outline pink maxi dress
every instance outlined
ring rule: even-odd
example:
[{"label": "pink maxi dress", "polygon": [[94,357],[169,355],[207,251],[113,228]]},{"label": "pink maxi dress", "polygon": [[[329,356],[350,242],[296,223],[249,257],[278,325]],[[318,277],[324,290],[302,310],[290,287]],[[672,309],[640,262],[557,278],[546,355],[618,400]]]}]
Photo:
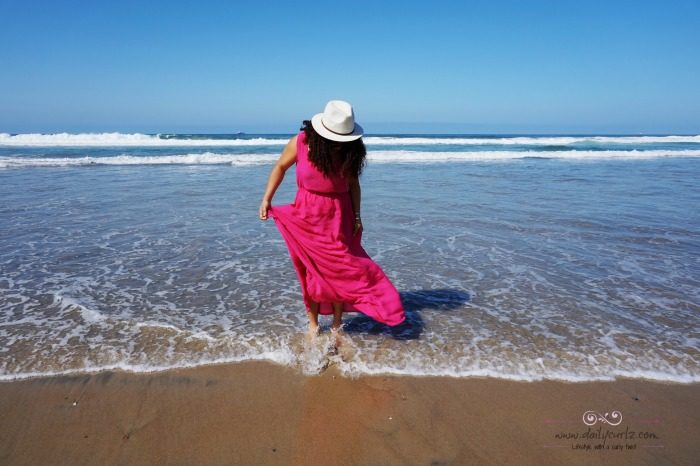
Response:
[{"label": "pink maxi dress", "polygon": [[320,303],[319,314],[333,314],[332,302],[343,302],[343,312],[360,312],[380,322],[393,326],[405,321],[405,314],[398,291],[377,263],[372,260],[361,245],[362,230],[353,236],[354,216],[348,182],[342,175],[326,178],[309,160],[305,134],[302,130],[297,138],[296,179],[298,189],[293,203],[288,205],[271,206],[269,212],[286,243],[301,286],[304,303],[308,313],[311,300]]}]

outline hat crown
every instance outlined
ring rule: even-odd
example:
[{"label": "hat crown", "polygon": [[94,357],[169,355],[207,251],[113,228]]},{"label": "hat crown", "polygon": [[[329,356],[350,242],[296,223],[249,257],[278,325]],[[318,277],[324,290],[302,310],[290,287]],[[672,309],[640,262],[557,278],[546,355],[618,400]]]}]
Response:
[{"label": "hat crown", "polygon": [[334,141],[343,142],[355,141],[363,136],[363,128],[355,121],[355,117],[353,109],[350,103],[342,100],[331,100],[326,105],[323,113],[317,113],[311,119],[311,125],[318,135],[326,139]]},{"label": "hat crown", "polygon": [[352,133],[355,127],[354,114],[352,106],[347,102],[339,100],[332,100],[327,103],[321,119],[323,124],[328,130],[341,135],[346,135]]}]

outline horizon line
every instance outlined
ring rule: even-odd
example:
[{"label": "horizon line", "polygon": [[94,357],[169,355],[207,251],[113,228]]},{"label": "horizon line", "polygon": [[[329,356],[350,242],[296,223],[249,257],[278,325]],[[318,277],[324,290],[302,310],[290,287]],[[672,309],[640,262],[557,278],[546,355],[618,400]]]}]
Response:
[{"label": "horizon line", "polygon": [[[423,132],[393,131],[365,133],[362,137],[401,136],[621,136],[700,136],[700,130],[692,132],[648,132],[644,131],[634,132],[594,132],[590,131],[564,132],[545,132],[515,131],[511,132],[501,131],[469,132]],[[0,128],[0,133],[12,136],[29,134],[50,135],[67,134],[74,135],[89,134],[93,135],[100,134],[139,134],[155,136],[164,135],[221,136],[232,136],[243,135],[247,136],[268,135],[294,135],[299,131],[291,132],[263,131],[264,132],[235,131],[231,132],[211,131],[128,131],[121,130],[71,131],[60,130],[54,131],[33,131],[19,132],[5,131]]]}]

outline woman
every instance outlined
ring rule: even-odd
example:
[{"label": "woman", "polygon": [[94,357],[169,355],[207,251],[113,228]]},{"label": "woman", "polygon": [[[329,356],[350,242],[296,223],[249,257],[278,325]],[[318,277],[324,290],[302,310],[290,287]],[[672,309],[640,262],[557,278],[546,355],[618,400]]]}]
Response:
[{"label": "woman", "polygon": [[[300,283],[304,302],[309,318],[309,333],[315,336],[319,331],[318,314],[333,315],[332,333],[341,329],[343,312],[361,312],[376,320],[394,326],[404,321],[405,313],[398,292],[380,267],[370,257],[361,246],[362,226],[360,211],[361,195],[359,177],[366,160],[366,150],[362,139],[363,131],[361,126],[355,123],[352,106],[345,101],[334,100],[327,103],[323,113],[316,114],[310,121],[306,120],[300,133],[290,139],[270,174],[259,212],[260,220],[267,220],[268,214],[275,219],[275,223],[286,243]],[[298,192],[291,205],[271,206],[272,199],[288,168],[295,163]]]}]

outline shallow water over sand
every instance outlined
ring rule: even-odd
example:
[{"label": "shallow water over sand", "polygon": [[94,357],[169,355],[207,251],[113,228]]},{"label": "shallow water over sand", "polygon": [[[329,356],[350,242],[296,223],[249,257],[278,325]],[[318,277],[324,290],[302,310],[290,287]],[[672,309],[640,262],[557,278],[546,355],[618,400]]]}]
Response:
[{"label": "shallow water over sand", "polygon": [[[271,221],[258,221],[257,211],[276,148],[242,148],[236,157],[258,157],[254,163],[70,164],[31,164],[25,161],[46,158],[114,157],[177,156],[170,147],[153,149],[42,148],[3,148],[0,157],[27,160],[0,171],[0,376],[5,379],[40,374],[116,367],[138,370],[252,359],[269,359],[313,373],[336,363],[346,374],[383,373],[465,376],[484,375],[516,379],[596,380],[623,376],[675,381],[700,381],[700,211],[700,159],[694,157],[588,158],[529,158],[412,160],[382,159],[385,149],[399,151],[407,147],[434,153],[447,145],[383,147],[377,139],[363,178],[364,247],[399,289],[409,316],[407,324],[391,330],[357,314],[346,314],[346,336],[339,355],[329,355],[327,331],[314,346],[304,342],[305,316],[297,279],[282,238]],[[291,203],[296,187],[292,168],[272,203]],[[682,147],[653,147],[660,151],[697,150],[697,143],[682,142]],[[464,153],[465,146],[446,146],[454,153]]]}]

